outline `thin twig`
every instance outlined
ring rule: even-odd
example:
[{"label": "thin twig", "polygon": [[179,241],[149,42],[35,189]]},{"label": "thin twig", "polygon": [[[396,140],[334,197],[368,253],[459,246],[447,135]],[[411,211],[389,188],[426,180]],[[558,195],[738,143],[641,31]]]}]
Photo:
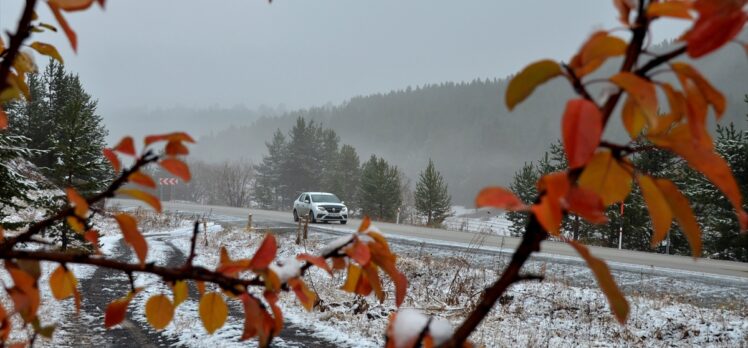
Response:
[{"label": "thin twig", "polygon": [[[198,218],[194,223],[193,233],[191,239],[190,253],[185,263],[184,268],[188,268],[192,267],[192,263],[195,256],[195,252],[197,239],[197,236],[199,232],[199,226],[200,222]],[[203,231],[206,232],[208,231]]]},{"label": "thin twig", "polygon": [[37,0],[27,0],[16,30],[16,33],[10,37],[9,45],[5,55],[0,63],[0,92],[4,91],[9,86],[8,81],[11,67],[19,53],[23,42],[29,37],[31,29],[31,24]]}]

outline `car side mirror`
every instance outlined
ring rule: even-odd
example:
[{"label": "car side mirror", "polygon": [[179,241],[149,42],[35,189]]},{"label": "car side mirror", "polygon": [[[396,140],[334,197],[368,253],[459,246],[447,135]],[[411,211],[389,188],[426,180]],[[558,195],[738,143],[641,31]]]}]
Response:
[{"label": "car side mirror", "polygon": [[305,199],[304,202],[306,203],[310,203],[310,200],[309,199]]},{"label": "car side mirror", "polygon": [[345,205],[345,201],[341,201],[341,204]]}]

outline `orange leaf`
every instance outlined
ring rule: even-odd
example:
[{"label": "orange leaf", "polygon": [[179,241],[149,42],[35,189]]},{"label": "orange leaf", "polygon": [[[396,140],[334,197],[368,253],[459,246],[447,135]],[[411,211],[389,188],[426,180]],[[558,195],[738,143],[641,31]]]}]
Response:
[{"label": "orange leaf", "polygon": [[135,218],[125,213],[116,214],[115,217],[123,233],[124,238],[127,243],[130,244],[136,253],[141,264],[144,266],[148,250],[148,245],[141,233],[137,227],[137,222]]},{"label": "orange leaf", "polygon": [[288,284],[294,292],[299,300],[307,311],[311,311],[317,299],[317,296],[314,292],[310,291],[304,282],[298,278],[293,278],[288,281]]},{"label": "orange leaf", "polygon": [[6,311],[4,307],[0,304],[0,341],[6,342],[10,335],[12,329],[11,324]]},{"label": "orange leaf", "polygon": [[706,101],[714,108],[718,120],[726,109],[726,99],[715,87],[694,68],[688,64],[683,62],[675,62],[670,64],[674,72],[675,72],[684,88],[686,89],[685,80],[691,80],[699,90]]},{"label": "orange leaf", "polygon": [[652,222],[654,232],[651,243],[653,248],[664,239],[672,223],[672,213],[666,199],[655,183],[653,179],[645,175],[639,175],[637,180],[648,209]]},{"label": "orange leaf", "polygon": [[563,141],[565,153],[569,162],[569,168],[575,168],[585,165],[593,155],[595,150],[599,144],[603,129],[603,117],[597,106],[591,101],[584,99],[572,99],[567,103],[562,122]]},{"label": "orange leaf", "polygon": [[244,330],[240,340],[244,341],[257,335],[259,336],[259,346],[264,347],[268,345],[273,328],[273,320],[267,312],[261,308],[260,301],[253,296],[245,292],[241,294],[241,298],[245,314]]},{"label": "orange leaf", "polygon": [[[687,52],[690,57],[697,58],[712,52],[727,43],[739,34],[748,19],[748,14],[742,11],[743,1],[697,1],[694,6],[700,15],[698,19],[693,26],[681,39],[687,41]],[[722,8],[714,8],[718,6]]]},{"label": "orange leaf", "polygon": [[588,189],[599,195],[602,199],[605,206],[625,200],[631,189],[632,176],[612,155],[610,151],[604,150],[596,153],[592,159],[587,165],[579,178],[578,183],[580,187]]},{"label": "orange leaf", "polygon": [[128,181],[147,187],[155,189],[157,187],[155,181],[148,175],[142,173],[142,172],[139,171],[131,173],[128,177]]},{"label": "orange leaf", "polygon": [[114,151],[122,153],[128,155],[132,156],[136,156],[136,152],[134,144],[133,138],[129,136],[125,136],[127,137],[122,138],[118,144],[113,148]]},{"label": "orange leaf", "polygon": [[627,49],[627,45],[625,41],[615,36],[611,36],[606,32],[600,32],[597,34],[592,36],[583,47],[580,53],[581,64],[580,68],[592,64],[590,63],[599,65],[608,58],[624,55]]},{"label": "orange leaf", "polygon": [[566,197],[566,201],[568,205],[568,209],[572,212],[582,217],[590,222],[599,224],[607,222],[607,217],[605,214],[605,206],[604,206],[601,198],[595,193],[586,189],[578,187],[572,187],[569,191]]},{"label": "orange leaf", "polygon": [[348,268],[347,277],[342,289],[347,292],[355,292],[358,283],[362,272],[362,268],[354,264],[349,264]]},{"label": "orange leaf", "polygon": [[333,269],[336,270],[340,270],[346,267],[346,263],[344,258],[342,257],[334,257],[332,258],[333,262]]},{"label": "orange leaf", "polygon": [[687,199],[678,189],[673,183],[665,179],[656,179],[655,183],[665,198],[673,214],[690,245],[693,257],[696,258],[701,255],[701,231]]},{"label": "orange leaf", "polygon": [[172,158],[168,158],[160,161],[159,164],[160,166],[172,174],[181,178],[186,181],[188,181],[192,178],[188,166],[182,161],[178,159]]},{"label": "orange leaf", "polygon": [[66,191],[68,200],[73,208],[74,206],[74,211],[75,215],[81,218],[87,218],[88,214],[89,206],[86,200],[81,196],[78,193],[74,188],[67,188]]},{"label": "orange leaf", "polygon": [[619,14],[618,20],[625,26],[629,26],[629,18],[631,10],[635,7],[630,0],[613,0],[614,4]]},{"label": "orange leaf", "polygon": [[183,145],[181,141],[173,140],[168,142],[165,151],[166,154],[172,156],[181,155],[185,155],[189,154],[189,151],[187,147]]},{"label": "orange leaf", "polygon": [[629,307],[628,303],[615,282],[605,262],[591,255],[587,247],[573,240],[565,239],[580,255],[587,263],[594,275],[601,289],[606,296],[612,311],[619,323],[623,324],[626,320],[629,312]]},{"label": "orange leaf", "polygon": [[96,254],[100,256],[101,252],[99,248],[99,235],[98,231],[94,230],[90,230],[84,233],[84,239],[90,243],[94,248]]},{"label": "orange leaf", "polygon": [[112,150],[108,148],[105,148],[101,151],[103,151],[103,155],[107,158],[115,172],[115,173],[119,173],[121,169],[121,165],[119,160],[117,156]]},{"label": "orange leaf", "polygon": [[49,2],[54,4],[63,10],[70,12],[83,10],[89,8],[93,4],[94,0],[49,0]]},{"label": "orange leaf", "polygon": [[649,81],[629,72],[621,72],[611,77],[610,81],[617,85],[628,93],[630,97],[634,99],[643,113],[647,118],[650,127],[656,128],[658,119],[657,113],[658,105],[655,85]]},{"label": "orange leaf", "polygon": [[510,81],[505,94],[505,101],[507,106],[510,111],[525,99],[540,85],[555,77],[562,75],[562,71],[560,66],[557,62],[550,60],[542,60],[533,63],[526,67]]},{"label": "orange leaf", "polygon": [[55,299],[62,300],[75,294],[77,285],[77,280],[73,274],[62,266],[60,266],[50,275],[49,282],[51,291]]},{"label": "orange leaf", "polygon": [[278,300],[278,296],[275,292],[265,291],[263,295],[271,309],[273,313],[273,322],[272,326],[271,335],[272,336],[279,334],[283,327],[283,319],[282,312],[277,304]]},{"label": "orange leaf", "polygon": [[163,295],[156,295],[151,297],[150,297],[145,306],[145,315],[148,322],[155,330],[163,330],[172,320],[174,313],[174,306],[167,296]]},{"label": "orange leaf", "polygon": [[268,267],[275,257],[277,252],[277,243],[275,238],[272,234],[268,233],[265,237],[262,243],[258,249],[255,253],[250,262],[249,267],[254,270],[263,270],[268,268]]},{"label": "orange leaf", "polygon": [[188,287],[186,281],[182,280],[179,280],[174,283],[173,290],[174,306],[175,308],[181,304],[181,303],[187,299],[188,295]]},{"label": "orange leaf", "polygon": [[186,133],[182,132],[176,132],[172,133],[164,134],[145,136],[145,145],[147,146],[153,143],[163,141],[175,141],[184,142],[195,143],[194,139]]},{"label": "orange leaf", "polygon": [[323,257],[311,255],[309,254],[303,253],[296,256],[296,259],[300,261],[305,261],[318,267],[326,271],[332,276],[332,270],[325,259]]},{"label": "orange leaf", "polygon": [[501,187],[488,187],[481,190],[479,194],[477,195],[475,204],[477,208],[484,207],[492,207],[512,211],[517,211],[526,210],[528,207],[515,195],[512,192]]},{"label": "orange leaf", "polygon": [[347,246],[344,250],[348,256],[356,261],[359,265],[364,266],[368,264],[371,258],[371,254],[369,249],[366,244],[365,244],[357,240],[351,245]]},{"label": "orange leaf", "polygon": [[642,131],[647,121],[641,110],[636,103],[633,98],[627,97],[623,105],[622,115],[622,119],[624,126],[632,139],[636,139]]},{"label": "orange leaf", "polygon": [[67,37],[70,42],[74,52],[77,51],[77,36],[75,32],[71,28],[62,14],[58,5],[50,1],[48,4],[53,14],[65,33]]},{"label": "orange leaf", "polygon": [[151,206],[156,212],[161,213],[162,209],[161,203],[159,199],[153,195],[149,193],[135,189],[119,189],[116,193],[127,195],[136,199],[144,202]]},{"label": "orange leaf", "polygon": [[382,290],[381,282],[379,277],[377,268],[374,264],[370,263],[363,268],[364,274],[375,293],[376,296],[380,303],[384,301],[385,296]]},{"label": "orange leaf", "polygon": [[204,295],[206,290],[205,286],[205,283],[202,281],[195,281],[198,292],[202,297],[203,293]]},{"label": "orange leaf", "polygon": [[692,3],[685,1],[668,1],[666,2],[656,2],[650,3],[647,9],[647,15],[650,17],[668,17],[686,19],[692,19],[690,12]]},{"label": "orange leaf", "polygon": [[203,295],[199,304],[199,314],[206,331],[211,334],[223,326],[227,318],[228,308],[225,302],[219,293],[214,292]]},{"label": "orange leaf", "polygon": [[84,233],[85,229],[85,225],[81,222],[81,219],[75,216],[69,216],[65,219],[72,230],[78,233]]},{"label": "orange leaf", "polygon": [[358,232],[363,232],[369,229],[371,222],[370,218],[368,216],[364,216],[358,229]]},{"label": "orange leaf", "polygon": [[104,324],[105,328],[110,328],[120,323],[124,320],[128,306],[135,294],[131,292],[124,297],[115,300],[108,304],[107,308],[105,312],[105,317]]},{"label": "orange leaf", "polygon": [[563,215],[560,205],[557,198],[555,202],[551,197],[543,196],[540,201],[540,203],[532,205],[530,209],[545,231],[552,235],[557,236],[559,235],[559,231]]}]

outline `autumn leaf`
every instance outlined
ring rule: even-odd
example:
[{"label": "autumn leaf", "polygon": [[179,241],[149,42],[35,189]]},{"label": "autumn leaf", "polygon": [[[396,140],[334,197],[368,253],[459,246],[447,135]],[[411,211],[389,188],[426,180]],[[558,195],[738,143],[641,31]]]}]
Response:
[{"label": "autumn leaf", "polygon": [[349,257],[357,262],[359,265],[364,266],[368,264],[371,258],[371,254],[369,249],[366,244],[356,240],[354,243],[346,247],[344,250]]},{"label": "autumn leaf", "polygon": [[131,292],[124,297],[115,300],[108,304],[106,309],[105,314],[104,324],[105,328],[110,328],[120,323],[124,320],[128,306],[135,294]]},{"label": "autumn leaf", "polygon": [[342,289],[347,292],[356,292],[356,287],[358,283],[360,278],[361,278],[362,268],[354,264],[349,264],[347,273],[347,277]]},{"label": "autumn leaf", "polygon": [[516,211],[527,210],[528,208],[519,198],[510,191],[501,187],[487,187],[480,191],[476,198],[475,204],[477,208],[486,207],[492,207],[512,211]]},{"label": "autumn leaf", "polygon": [[88,230],[90,231],[86,231],[84,235],[84,239],[90,243],[94,248],[96,254],[100,256],[101,252],[99,248],[99,235],[98,231],[94,230]]},{"label": "autumn leaf", "polygon": [[671,181],[664,179],[656,179],[655,183],[657,187],[662,193],[666,200],[673,214],[691,247],[692,254],[694,258],[700,257],[702,244],[701,239],[701,231],[688,201],[688,200]]},{"label": "autumn leaf", "polygon": [[621,23],[626,26],[629,26],[629,18],[631,10],[635,7],[631,0],[614,0],[613,2],[619,14],[618,18]]},{"label": "autumn leaf", "polygon": [[166,170],[172,174],[183,179],[183,180],[188,181],[191,179],[191,175],[188,166],[182,161],[178,159],[172,158],[168,158],[160,161],[159,164],[162,168]]},{"label": "autumn leaf", "polygon": [[54,46],[49,44],[36,41],[30,44],[31,49],[32,48],[41,54],[51,57],[58,61],[59,63],[63,63],[63,59],[62,57]]},{"label": "autumn leaf", "polygon": [[161,202],[158,198],[151,194],[140,190],[134,189],[120,189],[116,191],[119,194],[123,194],[144,202],[151,206],[156,212],[160,213],[162,210]]},{"label": "autumn leaf", "polygon": [[296,256],[296,259],[300,261],[305,261],[324,270],[328,272],[328,274],[333,275],[332,270],[325,259],[325,258],[304,253],[303,253]]},{"label": "autumn leaf", "polygon": [[63,10],[70,12],[83,10],[89,8],[93,4],[94,0],[49,0],[49,2],[54,4]]},{"label": "autumn leaf", "polygon": [[51,291],[55,299],[60,300],[73,296],[76,292],[77,280],[73,274],[61,265],[50,275],[49,282]]},{"label": "autumn leaf", "polygon": [[145,306],[145,315],[148,322],[155,330],[163,330],[172,320],[174,313],[174,306],[167,296],[163,295],[156,295],[151,297],[150,297]]},{"label": "autumn leaf", "polygon": [[598,107],[591,101],[584,99],[572,99],[567,103],[562,122],[562,137],[566,156],[569,162],[569,168],[575,168],[585,165],[593,155],[595,150],[599,144],[603,129],[603,117]]},{"label": "autumn leaf", "polygon": [[227,318],[228,308],[225,302],[219,293],[212,292],[206,294],[200,299],[199,308],[199,314],[202,321],[203,325],[208,333],[211,334],[223,326]]},{"label": "autumn leaf", "polygon": [[119,173],[121,169],[121,165],[119,160],[117,156],[112,150],[108,148],[104,148],[102,151],[104,156],[105,156],[110,163],[115,173]]},{"label": "autumn leaf", "polygon": [[156,142],[165,141],[175,141],[184,142],[195,143],[194,139],[185,132],[176,132],[172,133],[155,135],[150,135],[145,137],[145,145],[148,146]]},{"label": "autumn leaf", "polygon": [[188,298],[188,287],[186,281],[182,280],[179,280],[174,283],[173,290],[174,305],[175,309],[178,306]]},{"label": "autumn leaf", "polygon": [[133,138],[129,136],[127,136],[122,138],[118,144],[113,148],[114,151],[122,153],[131,156],[136,156],[136,152]]},{"label": "autumn leaf", "polygon": [[73,188],[70,187],[66,189],[67,198],[74,210],[75,215],[81,218],[87,218],[88,214],[89,206],[86,200]]},{"label": "autumn leaf", "polygon": [[687,42],[687,52],[690,57],[697,58],[712,52],[727,43],[739,34],[748,19],[748,15],[742,9],[744,1],[697,1],[694,6],[699,13],[699,17],[691,29],[680,38]]},{"label": "autumn leaf", "polygon": [[588,40],[583,44],[579,51],[571,60],[569,65],[573,70],[575,75],[579,78],[583,77],[599,68],[608,58],[623,55],[627,48],[627,44],[621,39],[610,35],[604,31],[599,31],[592,34]]},{"label": "autumn leaf", "polygon": [[561,222],[563,215],[563,208],[561,200],[566,196],[570,188],[568,177],[566,172],[553,172],[545,175],[538,180],[537,187],[538,191],[541,192],[541,198],[539,203],[535,204],[531,207],[531,211],[543,228],[549,233],[553,235],[558,235]]},{"label": "autumn leaf", "polygon": [[133,248],[141,264],[144,266],[148,250],[148,245],[141,233],[137,227],[137,222],[135,218],[125,213],[121,213],[114,216],[118,223],[121,230],[122,230],[125,241]]},{"label": "autumn leaf", "polygon": [[685,90],[687,84],[685,80],[689,80],[693,82],[706,101],[714,108],[717,119],[719,119],[726,109],[726,99],[715,87],[694,68],[688,64],[683,62],[676,62],[669,64],[678,77]]},{"label": "autumn leaf", "polygon": [[607,217],[605,214],[605,207],[600,196],[590,190],[578,187],[571,187],[566,196],[566,201],[568,205],[568,210],[580,216],[590,222],[600,224],[608,221]]},{"label": "autumn leaf", "polygon": [[554,61],[550,60],[542,60],[531,64],[523,69],[520,73],[513,77],[507,88],[505,96],[506,105],[510,111],[525,99],[540,85],[555,77],[562,75],[562,71],[560,65]]},{"label": "autumn leaf", "polygon": [[690,11],[692,7],[692,3],[687,1],[668,1],[664,2],[654,2],[650,3],[647,9],[647,15],[650,17],[668,17],[684,19],[691,19],[692,17]]},{"label": "autumn leaf", "polygon": [[665,237],[672,223],[672,213],[666,199],[663,194],[655,183],[653,179],[645,175],[640,175],[636,177],[649,212],[654,232],[651,242],[652,248],[660,243]]},{"label": "autumn leaf", "polygon": [[579,178],[578,183],[580,187],[588,189],[598,194],[602,198],[604,206],[608,206],[616,202],[624,201],[631,189],[632,176],[612,155],[610,151],[604,150],[596,153],[587,165]]},{"label": "autumn leaf", "polygon": [[564,238],[564,240],[574,248],[586,262],[592,271],[601,289],[607,298],[612,311],[618,321],[622,324],[626,321],[629,311],[629,307],[628,303],[615,282],[605,262],[591,255],[587,247],[575,241]]},{"label": "autumn leaf", "polygon": [[265,237],[262,243],[255,253],[251,260],[249,264],[249,268],[256,270],[260,270],[267,269],[268,267],[275,257],[277,252],[277,243],[275,238],[273,234],[268,233]]},{"label": "autumn leaf", "polygon": [[147,187],[155,189],[157,187],[155,182],[150,176],[139,171],[131,173],[128,177],[128,181]]},{"label": "autumn leaf", "polygon": [[7,114],[3,109],[1,105],[0,108],[0,130],[4,130],[7,129],[8,125],[8,119]]},{"label": "autumn leaf", "polygon": [[360,225],[357,231],[358,232],[360,233],[365,231],[368,230],[371,224],[371,221],[369,217],[365,215],[362,220]]},{"label": "autumn leaf", "polygon": [[188,149],[181,141],[173,140],[168,142],[166,147],[165,149],[165,153],[170,156],[185,155],[189,154],[189,150]]},{"label": "autumn leaf", "polygon": [[71,45],[74,52],[78,51],[77,50],[77,36],[64,17],[61,12],[60,6],[51,1],[48,1],[48,6],[49,4],[50,9],[66,35]]},{"label": "autumn leaf", "polygon": [[293,278],[288,281],[289,287],[293,290],[297,297],[299,301],[307,311],[311,311],[317,299],[317,296],[314,292],[310,291],[304,282],[298,278]]},{"label": "autumn leaf", "polygon": [[622,115],[622,119],[624,126],[632,139],[636,139],[645,127],[647,120],[639,107],[632,97],[627,97],[623,105]]},{"label": "autumn leaf", "polygon": [[658,117],[657,113],[658,105],[655,85],[651,82],[632,73],[626,72],[621,72],[611,77],[610,81],[626,91],[629,95],[637,104],[646,117],[650,127],[656,128],[658,124]]},{"label": "autumn leaf", "polygon": [[75,216],[69,216],[65,219],[72,230],[78,233],[84,233],[85,231],[85,226],[81,220],[81,219]]}]

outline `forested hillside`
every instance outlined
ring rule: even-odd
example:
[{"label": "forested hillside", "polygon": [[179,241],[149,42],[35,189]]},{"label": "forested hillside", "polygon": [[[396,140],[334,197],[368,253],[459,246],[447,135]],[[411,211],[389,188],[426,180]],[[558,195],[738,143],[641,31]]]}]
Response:
[{"label": "forested hillside", "polygon": [[[201,138],[195,152],[196,156],[207,161],[218,161],[238,156],[258,163],[266,149],[264,143],[270,140],[275,129],[289,129],[299,116],[315,120],[336,131],[341,136],[341,142],[353,145],[363,159],[373,154],[386,158],[413,179],[425,167],[430,157],[439,164],[455,203],[470,204],[480,188],[489,184],[508,185],[514,173],[525,162],[537,159],[558,136],[560,118],[564,103],[573,93],[567,81],[558,80],[543,86],[533,96],[532,101],[522,104],[510,114],[504,106],[503,97],[507,82],[506,78],[458,83],[449,82],[353,98],[341,105],[313,108],[287,113],[279,117],[265,117],[245,126],[229,128],[214,135]],[[705,76],[710,76],[714,85],[725,94],[729,104],[722,122],[734,121],[738,125],[745,125],[742,119],[747,110],[743,99],[748,90],[748,70],[741,68],[746,62],[746,52],[737,45],[730,45],[714,55],[697,61],[696,65]],[[598,98],[610,87],[603,83],[590,85]],[[599,72],[604,75],[618,66],[618,62],[613,62]],[[612,131],[622,133],[619,124]]]}]

